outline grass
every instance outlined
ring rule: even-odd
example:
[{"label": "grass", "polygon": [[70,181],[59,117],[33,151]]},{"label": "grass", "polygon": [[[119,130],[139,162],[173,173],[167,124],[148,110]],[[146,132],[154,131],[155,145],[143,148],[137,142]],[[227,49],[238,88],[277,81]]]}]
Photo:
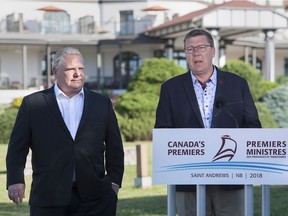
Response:
[{"label": "grass", "polygon": [[[117,216],[162,216],[167,215],[166,210],[167,190],[165,185],[154,185],[150,188],[144,189],[134,188],[134,180],[136,176],[136,165],[126,165],[123,182],[123,186],[119,193]],[[29,207],[27,203],[30,189],[31,177],[26,176],[26,182],[27,186],[26,191],[26,197],[23,204],[19,205],[15,205],[7,198],[6,183],[6,177],[5,158],[7,147],[7,145],[0,145],[0,216],[29,216]],[[288,216],[288,207],[287,203],[288,199],[288,187],[285,185],[273,185],[271,188],[271,199],[270,216]],[[261,186],[254,186],[254,216],[261,216]],[[136,144],[127,143],[125,146],[131,146]],[[151,172],[151,157],[150,158],[150,174]],[[150,147],[150,157],[152,155],[152,151]]]}]

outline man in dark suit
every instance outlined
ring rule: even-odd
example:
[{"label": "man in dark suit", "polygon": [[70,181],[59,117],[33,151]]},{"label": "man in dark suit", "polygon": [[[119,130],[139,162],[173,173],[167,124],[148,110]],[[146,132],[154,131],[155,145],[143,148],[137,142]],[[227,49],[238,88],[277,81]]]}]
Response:
[{"label": "man in dark suit", "polygon": [[[257,111],[254,103],[246,80],[232,73],[221,71],[212,63],[215,53],[214,41],[210,33],[201,29],[194,29],[185,36],[184,43],[184,47],[186,54],[186,59],[190,70],[186,73],[173,78],[162,84],[161,88],[160,97],[156,113],[156,119],[155,128],[256,128],[260,128],[261,124],[259,120]],[[210,185],[206,187],[206,216],[244,216],[244,185]],[[176,204],[179,216],[196,216],[196,189],[195,185],[176,185]]]},{"label": "man in dark suit", "polygon": [[7,169],[7,180],[8,196],[14,203],[19,204],[24,197],[25,190],[24,169],[27,155],[30,147],[32,154],[33,181],[31,187],[29,204],[30,204],[30,216],[58,216],[75,215],[114,216],[116,212],[118,190],[121,185],[124,169],[124,155],[122,142],[116,117],[110,99],[87,89],[83,88],[85,76],[84,69],[84,61],[82,55],[76,48],[67,47],[57,51],[52,62],[52,70],[57,82],[53,87],[25,97],[19,110],[10,140],[6,159]]}]

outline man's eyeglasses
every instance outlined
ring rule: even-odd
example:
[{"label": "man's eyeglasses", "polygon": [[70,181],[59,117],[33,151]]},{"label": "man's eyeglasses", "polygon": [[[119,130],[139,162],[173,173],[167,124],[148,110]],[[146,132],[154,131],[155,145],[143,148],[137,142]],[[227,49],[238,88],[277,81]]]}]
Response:
[{"label": "man's eyeglasses", "polygon": [[186,53],[193,54],[191,53],[198,52],[204,52],[206,51],[208,47],[213,47],[210,45],[201,45],[194,47],[192,46],[185,49]]}]

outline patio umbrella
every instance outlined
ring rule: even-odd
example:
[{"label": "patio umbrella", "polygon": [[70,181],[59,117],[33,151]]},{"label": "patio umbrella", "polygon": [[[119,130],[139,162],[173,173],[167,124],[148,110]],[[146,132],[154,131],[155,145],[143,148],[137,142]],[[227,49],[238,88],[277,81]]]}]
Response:
[{"label": "patio umbrella", "polygon": [[165,11],[170,10],[170,9],[159,6],[154,6],[150,7],[142,9],[142,11]]}]

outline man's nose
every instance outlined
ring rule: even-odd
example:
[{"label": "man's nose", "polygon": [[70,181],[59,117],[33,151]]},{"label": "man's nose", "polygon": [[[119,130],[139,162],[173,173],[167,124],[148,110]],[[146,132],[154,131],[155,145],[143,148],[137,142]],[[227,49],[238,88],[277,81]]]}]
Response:
[{"label": "man's nose", "polygon": [[81,72],[82,71],[78,68],[76,68],[74,74],[74,76],[80,76]]}]

